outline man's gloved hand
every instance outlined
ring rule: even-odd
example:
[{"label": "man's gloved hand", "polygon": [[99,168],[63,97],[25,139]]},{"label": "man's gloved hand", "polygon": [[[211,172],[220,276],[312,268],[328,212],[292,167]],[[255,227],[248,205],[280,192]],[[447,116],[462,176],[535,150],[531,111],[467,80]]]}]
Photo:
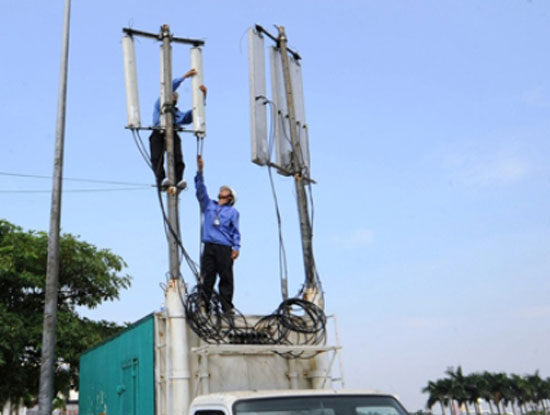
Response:
[{"label": "man's gloved hand", "polygon": [[204,167],[204,163],[203,159],[201,155],[198,155],[197,158],[197,168],[199,172],[202,172]]},{"label": "man's gloved hand", "polygon": [[191,69],[186,73],[183,75],[183,79],[186,79],[193,76],[197,74],[197,72],[195,68]]},{"label": "man's gloved hand", "polygon": [[206,99],[207,93],[207,89],[205,85],[200,85],[198,89],[202,91],[204,95],[204,99]]}]

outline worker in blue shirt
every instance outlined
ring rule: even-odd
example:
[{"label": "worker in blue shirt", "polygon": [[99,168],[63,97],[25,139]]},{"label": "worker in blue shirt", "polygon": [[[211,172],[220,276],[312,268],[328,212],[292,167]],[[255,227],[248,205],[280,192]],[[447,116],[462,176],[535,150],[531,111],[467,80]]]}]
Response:
[{"label": "worker in blue shirt", "polygon": [[[153,120],[153,127],[156,127],[150,137],[150,142],[151,162],[156,178],[157,184],[161,189],[165,189],[171,185],[166,177],[164,166],[164,154],[166,149],[165,138],[165,131],[159,128],[160,124],[161,107],[160,98],[154,103]],[[179,93],[175,92],[184,80],[197,74],[196,69],[191,69],[181,77],[174,79],[172,83],[173,97],[173,124],[176,128],[193,122],[192,110],[182,112],[176,107]],[[184,189],[187,185],[183,177],[185,166],[181,146],[181,140],[176,130],[174,133],[174,154],[176,181],[178,189]],[[200,89],[206,97],[206,87],[201,84]]]},{"label": "worker in blue shirt", "polygon": [[221,186],[217,201],[209,198],[203,177],[204,162],[200,154],[197,158],[197,172],[195,179],[196,195],[204,216],[202,235],[202,240],[204,247],[201,259],[201,274],[206,304],[209,304],[217,273],[220,277],[218,289],[222,302],[222,310],[227,313],[231,312],[233,308],[232,300],[233,296],[233,262],[239,255],[240,246],[239,213],[234,207],[236,196],[234,190],[227,186]]}]

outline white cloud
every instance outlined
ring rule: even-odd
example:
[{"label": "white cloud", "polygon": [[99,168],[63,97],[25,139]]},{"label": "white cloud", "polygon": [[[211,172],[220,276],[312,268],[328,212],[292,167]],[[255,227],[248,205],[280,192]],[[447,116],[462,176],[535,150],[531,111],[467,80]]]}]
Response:
[{"label": "white cloud", "polygon": [[487,186],[512,184],[518,182],[526,176],[529,167],[525,161],[512,156],[495,159],[472,167],[467,173],[467,179],[473,183],[483,187]]},{"label": "white cloud", "polygon": [[352,231],[345,234],[338,235],[333,238],[333,242],[338,245],[347,249],[353,249],[365,246],[370,245],[374,242],[374,231],[365,228],[361,228]]},{"label": "white cloud", "polygon": [[515,184],[526,178],[530,170],[530,166],[527,160],[518,155],[502,153],[488,155],[490,154],[476,153],[473,152],[467,155],[463,154],[456,154],[447,158],[446,164],[450,171],[452,181],[474,187],[482,187],[503,186]]}]

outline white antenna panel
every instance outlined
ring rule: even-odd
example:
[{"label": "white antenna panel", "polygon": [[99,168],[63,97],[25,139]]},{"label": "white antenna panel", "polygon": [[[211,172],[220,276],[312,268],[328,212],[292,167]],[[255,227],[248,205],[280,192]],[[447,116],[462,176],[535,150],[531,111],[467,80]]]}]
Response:
[{"label": "white antenna panel", "polygon": [[140,113],[138,89],[136,64],[134,42],[132,36],[123,36],[122,41],[124,68],[126,92],[126,97],[128,121],[128,128],[135,129],[141,127],[140,118]]},{"label": "white antenna panel", "polygon": [[198,88],[205,83],[203,83],[202,49],[198,47],[193,47],[191,50],[190,61],[191,59],[191,67],[197,71],[197,74],[192,77],[192,91],[193,113],[193,127],[196,135],[202,137],[206,136],[205,107],[204,93]]},{"label": "white antenna panel", "polygon": [[298,60],[291,57],[289,60],[290,62],[290,71],[293,90],[296,121],[296,129],[300,144],[301,152],[302,153],[299,157],[306,169],[308,178],[310,177],[309,173],[310,169],[310,162],[309,143],[307,126],[305,116],[305,108],[303,86],[301,66]]},{"label": "white antenna panel", "polygon": [[267,131],[267,112],[266,105],[267,101],[266,94],[265,63],[264,38],[254,28],[250,28],[248,33],[249,43],[249,71],[251,127],[251,157],[253,162],[259,165],[265,165],[269,160],[269,155]]},{"label": "white antenna panel", "polygon": [[[288,171],[292,171],[291,160],[291,152],[292,148],[288,112],[286,100],[285,87],[282,67],[282,63],[280,51],[274,47],[270,47],[272,99],[274,106],[274,136],[276,148],[277,164]],[[278,172],[282,174],[289,175],[279,170]]]}]

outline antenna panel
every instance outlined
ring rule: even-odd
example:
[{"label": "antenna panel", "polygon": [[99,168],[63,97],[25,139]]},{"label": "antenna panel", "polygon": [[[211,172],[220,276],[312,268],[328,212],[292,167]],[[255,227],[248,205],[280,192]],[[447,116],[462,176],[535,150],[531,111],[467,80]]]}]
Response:
[{"label": "antenna panel", "polygon": [[251,157],[253,162],[259,165],[265,165],[269,160],[268,136],[267,131],[267,111],[266,106],[267,102],[266,93],[265,64],[264,39],[262,35],[255,30],[255,28],[250,28],[248,33],[249,45],[249,70],[251,129]]},{"label": "antenna panel", "polygon": [[[287,106],[281,56],[279,49],[271,46],[270,51],[271,75],[272,99],[274,106],[274,135],[277,159],[277,164],[285,169],[291,171],[291,155],[292,147],[290,133],[290,129]],[[280,174],[288,175],[288,174],[278,170]]]},{"label": "antenna panel", "polygon": [[130,36],[123,36],[122,41],[124,67],[126,94],[126,98],[128,121],[128,128],[134,129],[141,127],[140,118],[140,113],[136,64],[135,51],[133,38]]},{"label": "antenna panel", "polygon": [[298,60],[290,57],[290,71],[293,89],[295,113],[296,119],[296,128],[299,139],[301,151],[302,155],[299,155],[301,163],[306,169],[306,176],[310,178],[310,160],[309,143],[308,130],[305,117],[305,108],[303,86],[301,66]]},{"label": "antenna panel", "polygon": [[206,135],[205,110],[205,101],[204,93],[199,88],[203,83],[202,49],[198,47],[193,47],[191,50],[191,67],[197,71],[197,74],[192,77],[192,91],[193,113],[193,127],[196,135],[203,137]]}]

